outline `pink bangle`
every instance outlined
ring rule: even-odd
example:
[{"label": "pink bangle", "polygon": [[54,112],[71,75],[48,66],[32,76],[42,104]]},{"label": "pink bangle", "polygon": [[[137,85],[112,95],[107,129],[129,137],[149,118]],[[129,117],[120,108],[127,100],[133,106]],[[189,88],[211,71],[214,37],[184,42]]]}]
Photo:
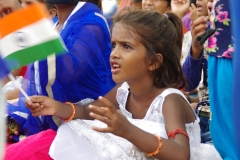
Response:
[{"label": "pink bangle", "polygon": [[75,109],[74,105],[70,102],[66,102],[64,103],[70,105],[72,109],[72,113],[70,117],[67,119],[65,119],[61,118],[62,121],[67,122],[71,121],[73,118],[75,114]]}]

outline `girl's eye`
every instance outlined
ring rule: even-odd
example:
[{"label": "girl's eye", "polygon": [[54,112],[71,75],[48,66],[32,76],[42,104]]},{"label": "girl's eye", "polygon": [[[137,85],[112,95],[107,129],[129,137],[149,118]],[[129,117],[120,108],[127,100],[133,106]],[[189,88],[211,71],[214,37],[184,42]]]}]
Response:
[{"label": "girl's eye", "polygon": [[128,45],[124,44],[123,47],[126,49],[133,49]]},{"label": "girl's eye", "polygon": [[115,43],[112,43],[112,50],[115,49],[116,45]]}]

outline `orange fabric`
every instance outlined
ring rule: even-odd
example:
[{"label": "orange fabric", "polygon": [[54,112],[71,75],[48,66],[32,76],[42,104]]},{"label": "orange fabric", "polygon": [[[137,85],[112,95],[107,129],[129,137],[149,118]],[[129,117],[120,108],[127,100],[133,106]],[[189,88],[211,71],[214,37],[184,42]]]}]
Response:
[{"label": "orange fabric", "polygon": [[[0,39],[1,39],[7,35],[24,27],[31,24],[36,22],[44,18],[49,18],[48,12],[46,11],[46,7],[45,7],[41,4],[35,4],[26,8],[20,9],[11,13],[4,17],[0,19],[0,27],[1,35]],[[19,17],[23,17],[24,18],[19,18]]]}]

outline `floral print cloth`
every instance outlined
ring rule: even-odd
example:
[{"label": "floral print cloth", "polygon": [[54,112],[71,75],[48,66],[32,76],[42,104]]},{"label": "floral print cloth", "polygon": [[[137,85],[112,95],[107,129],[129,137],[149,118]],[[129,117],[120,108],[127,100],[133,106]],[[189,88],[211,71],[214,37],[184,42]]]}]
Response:
[{"label": "floral print cloth", "polygon": [[232,58],[232,54],[234,51],[234,46],[232,41],[234,40],[231,30],[231,21],[229,9],[229,4],[227,3],[223,4],[223,0],[214,0],[214,4],[215,4],[212,9],[214,9],[211,16],[210,17],[211,28],[214,29],[216,29],[216,31],[208,40],[208,45],[206,49],[208,54],[214,56],[216,56],[220,58],[224,57],[227,58]]}]

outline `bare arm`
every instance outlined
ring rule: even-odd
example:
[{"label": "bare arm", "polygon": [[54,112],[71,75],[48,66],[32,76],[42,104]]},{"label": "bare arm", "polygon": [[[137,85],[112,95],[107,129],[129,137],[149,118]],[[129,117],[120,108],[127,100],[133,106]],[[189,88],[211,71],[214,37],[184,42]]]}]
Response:
[{"label": "bare arm", "polygon": [[[166,97],[166,98],[163,105],[163,114],[167,133],[174,131],[177,129],[181,129],[186,132],[185,125],[185,119],[184,106],[190,108],[185,100],[184,100],[178,95],[170,95]],[[190,158],[190,152],[189,143],[188,139],[184,136],[180,134],[177,134],[174,139],[171,138],[167,139],[163,139],[162,137],[162,147],[159,152],[155,157],[160,159],[169,160],[173,160],[171,159],[178,160],[185,160]],[[134,127],[133,131],[129,138],[126,138],[129,140],[141,150],[148,153],[151,152],[155,151],[158,145],[158,141],[157,141],[156,137],[135,127]],[[133,135],[138,135],[138,137],[137,137]]]},{"label": "bare arm", "polygon": [[[91,127],[95,130],[99,132],[109,132],[126,139],[133,143],[133,144],[143,152],[150,153],[156,150],[157,146],[158,146],[158,142],[157,138],[153,135],[140,129],[132,124],[118,111],[115,108],[110,102],[103,98],[100,98],[100,101],[104,102],[108,109],[103,107],[93,106],[94,105],[89,106],[90,112],[91,110],[90,116],[103,122],[107,124],[107,128]],[[185,125],[185,121],[194,121],[194,115],[189,119],[185,120],[185,108],[187,108],[193,113],[189,105],[181,96],[172,94],[168,96],[165,100],[163,108],[163,113],[165,120],[167,134],[168,133],[177,129],[181,129],[186,132]],[[181,134],[177,134],[174,139],[170,138],[161,140],[162,144],[160,151],[155,157],[161,159],[170,160],[174,159],[175,160],[182,160],[189,159],[190,155],[189,143],[188,138]]]},{"label": "bare arm", "polygon": [[[26,100],[26,105],[30,110],[33,116],[50,115],[54,115],[60,117],[64,119],[68,119],[71,116],[72,112],[72,108],[67,104],[62,103],[54,100],[51,98],[43,96],[32,96],[30,98],[32,102]],[[93,118],[89,116],[89,112],[88,105],[82,106],[78,104],[74,104],[76,112],[74,118],[72,119],[93,119]],[[116,94],[117,90],[121,84],[118,84],[110,91],[104,96],[107,99],[113,104],[116,106],[118,106],[116,99]],[[98,100],[95,100],[95,101],[89,104],[90,106],[90,104],[98,106],[105,106],[105,104]]]}]

